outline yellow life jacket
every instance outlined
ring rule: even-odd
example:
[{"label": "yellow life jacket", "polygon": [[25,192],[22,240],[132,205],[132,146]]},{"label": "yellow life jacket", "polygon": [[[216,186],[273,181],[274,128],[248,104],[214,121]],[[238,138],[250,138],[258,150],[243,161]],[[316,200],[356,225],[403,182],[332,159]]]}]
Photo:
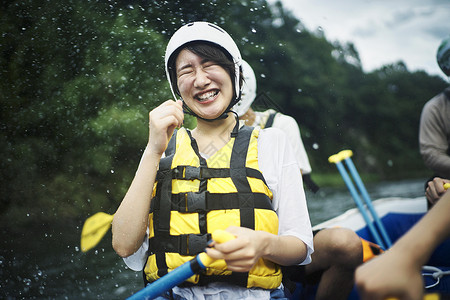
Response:
[{"label": "yellow life jacket", "polygon": [[[155,281],[177,267],[190,260],[205,249],[213,231],[226,228],[232,225],[278,234],[278,217],[272,207],[271,202],[273,197],[258,167],[257,142],[259,130],[243,126],[236,137],[232,137],[226,145],[206,160],[199,154],[197,144],[188,131],[182,128],[173,134],[166,151],[166,157],[161,159],[152,198],[149,219],[149,255],[144,269],[145,279],[149,282]],[[202,273],[193,276],[186,281],[193,284],[205,285],[210,282],[222,281],[246,287],[259,287],[267,289],[277,288],[281,283],[282,276],[280,266],[270,261],[261,258],[248,273],[232,272],[226,269],[225,260],[217,260]]]}]

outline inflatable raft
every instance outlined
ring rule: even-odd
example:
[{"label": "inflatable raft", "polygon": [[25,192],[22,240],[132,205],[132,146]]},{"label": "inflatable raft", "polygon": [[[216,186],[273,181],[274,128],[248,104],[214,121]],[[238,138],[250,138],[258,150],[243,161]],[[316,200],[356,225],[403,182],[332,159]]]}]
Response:
[{"label": "inflatable raft", "polygon": [[[393,243],[410,229],[427,211],[426,197],[412,198],[384,198],[371,202],[382,223],[390,239]],[[447,299],[450,295],[450,274],[445,274],[450,271],[450,239],[448,239],[437,248],[426,265],[423,270],[423,275],[427,293],[437,293],[442,295],[441,299]],[[359,209],[353,208],[334,218],[314,226],[314,230],[319,229],[337,227],[342,227],[351,229],[364,239],[376,243],[375,239],[371,231]],[[305,289],[299,285],[293,296],[294,299],[314,299],[314,288]],[[355,287],[348,299],[359,299]]]}]

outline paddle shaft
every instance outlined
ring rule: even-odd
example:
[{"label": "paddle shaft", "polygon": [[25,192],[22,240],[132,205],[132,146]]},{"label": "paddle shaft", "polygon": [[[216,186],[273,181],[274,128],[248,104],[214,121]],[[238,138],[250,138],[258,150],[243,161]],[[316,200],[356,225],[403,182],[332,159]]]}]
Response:
[{"label": "paddle shaft", "polygon": [[368,227],[377,244],[378,244],[385,250],[385,246],[381,238],[372,223],[364,207],[361,199],[357,192],[353,183],[346,171],[341,161],[336,161],[335,164],[350,192],[358,208]]},{"label": "paddle shaft", "polygon": [[183,282],[195,274],[206,268],[206,267],[202,262],[199,254],[193,259],[185,263],[179,267],[170,272],[156,281],[148,285],[143,289],[128,298],[128,300],[149,299],[153,299],[174,287]]},{"label": "paddle shaft", "polygon": [[385,229],[385,228],[380,219],[372,204],[371,199],[359,175],[359,174],[350,157],[348,157],[344,160],[353,178],[356,183],[358,188],[361,193],[370,212],[379,230],[387,248],[390,248],[392,245],[392,243]]},{"label": "paddle shaft", "polygon": [[[206,269],[216,259],[210,258],[204,251],[191,260],[183,264],[147,286],[135,294],[126,299],[129,300],[152,299],[171,289],[199,272]],[[217,230],[212,233],[212,239],[218,243],[222,243],[233,239],[236,237],[230,233],[223,230]]]}]

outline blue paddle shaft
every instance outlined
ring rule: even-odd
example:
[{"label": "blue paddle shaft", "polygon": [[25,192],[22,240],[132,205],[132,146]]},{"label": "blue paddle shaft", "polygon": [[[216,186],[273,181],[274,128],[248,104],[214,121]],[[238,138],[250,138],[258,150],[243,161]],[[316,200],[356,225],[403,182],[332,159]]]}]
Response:
[{"label": "blue paddle shaft", "polygon": [[385,229],[385,228],[377,214],[371,202],[371,199],[359,175],[359,174],[350,157],[345,159],[347,166],[355,181],[372,216],[375,221],[382,236],[388,249],[392,246],[392,243]]},{"label": "blue paddle shaft", "polygon": [[195,274],[201,269],[205,269],[206,268],[201,261],[198,255],[195,258],[187,262],[168,273],[164,276],[150,284],[138,292],[128,298],[128,300],[153,299],[159,296],[174,287],[183,282]]},{"label": "blue paddle shaft", "polygon": [[386,249],[384,244],[372,223],[363,205],[362,201],[353,184],[342,163],[339,161],[340,162],[336,162],[336,165],[347,186],[349,190],[365,221],[377,244],[378,244],[384,249]]}]

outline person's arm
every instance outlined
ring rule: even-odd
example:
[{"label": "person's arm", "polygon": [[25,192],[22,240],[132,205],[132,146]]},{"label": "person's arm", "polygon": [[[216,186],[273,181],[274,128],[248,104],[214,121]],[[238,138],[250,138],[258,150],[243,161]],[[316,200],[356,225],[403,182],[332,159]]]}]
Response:
[{"label": "person's arm", "polygon": [[446,192],[444,195],[426,215],[392,246],[388,251],[358,268],[355,275],[355,281],[359,292],[362,299],[384,299],[388,297],[396,297],[399,299],[422,299],[423,293],[423,282],[421,274],[421,268],[427,261],[437,246],[444,240],[450,236],[450,218],[448,214],[450,210],[450,193]]},{"label": "person's arm", "polygon": [[[419,140],[420,152],[426,166],[435,172],[442,175],[446,174],[450,174],[450,156],[446,153],[449,146],[447,139],[446,125],[448,129],[448,115],[444,115],[449,111],[445,109],[447,99],[434,98],[425,104],[421,114],[419,133]],[[442,94],[436,97],[443,97]]]},{"label": "person's arm", "polygon": [[176,127],[181,127],[184,116],[182,110],[181,100],[177,102],[168,100],[150,112],[149,117],[149,141],[134,178],[125,196],[115,214],[112,225],[112,242],[114,250],[122,257],[127,257],[134,253],[140,246],[143,242],[148,222],[151,199],[157,171],[160,159],[167,146],[168,142]]}]

